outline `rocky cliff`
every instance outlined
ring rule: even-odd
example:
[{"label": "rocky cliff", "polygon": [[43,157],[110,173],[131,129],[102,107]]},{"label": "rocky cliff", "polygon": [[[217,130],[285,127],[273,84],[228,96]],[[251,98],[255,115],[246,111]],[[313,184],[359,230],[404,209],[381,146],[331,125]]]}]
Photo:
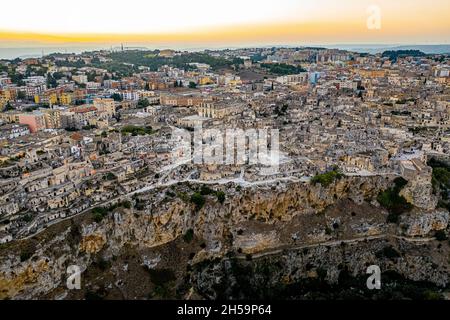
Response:
[{"label": "rocky cliff", "polygon": [[[133,299],[174,297],[187,298],[247,297],[241,291],[238,295],[216,289],[224,284],[223,279],[213,276],[225,270],[230,257],[251,265],[246,268],[257,268],[262,258],[282,267],[266,272],[267,288],[279,283],[296,283],[301,280],[315,277],[318,271],[327,283],[336,283],[343,268],[354,277],[365,273],[366,264],[378,264],[384,270],[393,270],[411,281],[428,281],[433,285],[445,287],[448,283],[448,242],[436,242],[433,237],[436,230],[446,233],[449,217],[447,210],[414,207],[410,212],[402,214],[400,221],[395,224],[385,222],[389,213],[377,203],[377,194],[393,185],[394,176],[352,177],[340,178],[327,187],[307,182],[294,182],[242,187],[233,184],[204,186],[186,183],[158,189],[135,195],[130,200],[131,205],[111,207],[103,219],[94,219],[92,213],[83,214],[51,226],[44,232],[31,238],[3,245],[0,249],[0,297],[16,299],[43,298],[69,298],[74,299],[98,297],[104,298]],[[82,290],[70,290],[66,288],[67,269],[71,265],[79,266],[82,272]],[[399,255],[394,259],[383,254],[385,248],[393,248]],[[222,200],[217,195],[220,190],[226,196]],[[249,282],[256,280],[249,276]]]}]

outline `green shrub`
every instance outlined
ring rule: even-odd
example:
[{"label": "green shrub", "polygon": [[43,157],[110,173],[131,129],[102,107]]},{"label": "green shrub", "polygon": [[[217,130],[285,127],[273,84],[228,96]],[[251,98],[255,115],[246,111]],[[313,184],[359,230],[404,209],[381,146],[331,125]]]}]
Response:
[{"label": "green shrub", "polygon": [[34,219],[33,218],[31,215],[27,214],[28,215],[23,216],[22,220],[26,222],[30,222]]},{"label": "green shrub", "polygon": [[105,208],[101,207],[97,207],[92,210],[93,216],[94,221],[98,223],[102,221],[104,217],[108,214],[108,210]]},{"label": "green shrub", "polygon": [[306,71],[305,69],[299,66],[295,66],[287,64],[281,63],[263,63],[262,62],[261,67],[266,69],[271,73],[279,75],[298,74],[298,73]]},{"label": "green shrub", "polygon": [[398,177],[394,179],[395,189],[396,191],[400,192],[403,187],[407,185],[408,181],[401,177]]},{"label": "green shrub", "polygon": [[166,190],[166,195],[171,198],[175,197],[176,196],[175,193],[171,192],[173,191],[168,190],[167,192]]},{"label": "green shrub", "polygon": [[178,192],[177,194],[178,198],[179,198],[185,202],[190,202],[190,198],[189,198],[188,194],[187,194],[184,192]]},{"label": "green shrub", "polygon": [[399,220],[400,215],[399,214],[389,213],[387,217],[387,223],[392,223],[396,224],[400,221]]},{"label": "green shrub", "polygon": [[337,169],[335,169],[325,173],[314,176],[311,180],[311,184],[316,184],[320,183],[323,187],[327,187],[335,181],[343,177],[342,173]]},{"label": "green shrub", "polygon": [[116,177],[113,173],[109,172],[108,172],[105,177],[106,180],[110,181],[115,179]]},{"label": "green shrub", "polygon": [[120,202],[120,206],[125,207],[123,208],[130,209],[131,207],[131,202],[129,201],[125,201],[121,203]]},{"label": "green shrub", "polygon": [[427,164],[433,168],[432,177],[432,181],[433,191],[435,195],[440,195],[438,206],[450,210],[450,201],[449,197],[450,191],[450,166],[447,162],[440,161],[433,158]]},{"label": "green shrub", "polygon": [[200,194],[203,195],[209,195],[215,192],[213,191],[215,190],[213,190],[207,186],[206,185],[202,185],[200,190]]},{"label": "green shrub", "polygon": [[126,125],[128,126],[124,126],[121,130],[121,133],[124,135],[131,134],[132,136],[143,135],[149,135],[154,133],[153,128],[149,126],[143,127],[136,126],[132,125]]},{"label": "green shrub", "polygon": [[99,213],[94,213],[93,216],[94,221],[98,223],[102,221],[103,217],[103,215]]},{"label": "green shrub", "polygon": [[216,195],[218,200],[222,205],[224,202],[226,197],[224,192],[223,191],[219,191],[217,193],[216,191]]},{"label": "green shrub", "polygon": [[400,178],[396,178],[394,181],[394,187],[388,189],[380,192],[377,197],[378,203],[383,207],[388,210],[389,214],[386,222],[393,223],[397,223],[399,220],[399,216],[403,213],[411,210],[413,207],[403,196],[399,195],[401,190],[407,183],[406,179]]}]

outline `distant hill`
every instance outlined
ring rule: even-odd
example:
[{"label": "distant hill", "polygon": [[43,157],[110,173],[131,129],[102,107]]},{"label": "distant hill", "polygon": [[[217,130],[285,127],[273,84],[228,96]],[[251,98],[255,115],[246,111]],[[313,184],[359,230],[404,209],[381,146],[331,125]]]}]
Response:
[{"label": "distant hill", "polygon": [[421,51],[426,54],[437,54],[450,53],[450,45],[416,45],[414,46],[399,46],[392,49],[392,48],[389,50],[416,50]]},{"label": "distant hill", "polygon": [[416,50],[421,51],[426,54],[446,54],[446,53],[450,54],[450,45],[446,44],[434,45],[406,45],[392,46],[380,44],[376,45],[361,45],[355,44],[353,45],[335,45],[330,47],[336,48],[358,52],[365,52],[374,54],[377,53],[381,53],[385,51],[411,50]]}]

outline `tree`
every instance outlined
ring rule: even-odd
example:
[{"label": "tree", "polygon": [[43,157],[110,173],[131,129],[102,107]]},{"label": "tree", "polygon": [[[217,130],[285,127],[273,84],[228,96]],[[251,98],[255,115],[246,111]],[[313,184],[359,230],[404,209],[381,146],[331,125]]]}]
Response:
[{"label": "tree", "polygon": [[119,102],[123,100],[122,96],[118,93],[113,93],[111,96],[111,97],[114,101],[118,101]]},{"label": "tree", "polygon": [[4,111],[16,110],[15,109],[11,104],[9,101],[8,101],[5,106]]},{"label": "tree", "polygon": [[54,72],[52,75],[54,79],[59,80],[63,78],[64,76],[64,74],[60,72]]},{"label": "tree", "polygon": [[28,65],[26,69],[25,76],[27,77],[31,76],[31,75],[33,71],[33,67],[32,69],[31,65]]},{"label": "tree", "polygon": [[47,87],[52,88],[58,87],[57,86],[57,82],[55,78],[53,77],[51,73],[47,73]]},{"label": "tree", "polygon": [[206,185],[202,185],[200,190],[200,194],[203,195],[209,195],[213,193],[215,191],[213,190]]},{"label": "tree", "polygon": [[268,70],[268,72],[279,75],[297,74],[301,72],[305,72],[307,70],[299,66],[295,66],[282,63],[264,63],[260,65],[262,66],[261,67]]},{"label": "tree", "polygon": [[102,214],[98,212],[94,212],[93,215],[93,220],[98,223],[102,221],[103,217],[103,215]]},{"label": "tree", "polygon": [[41,68],[40,68],[34,73],[38,76],[45,76],[47,74],[48,68],[43,67]]},{"label": "tree", "polygon": [[138,107],[143,108],[145,108],[149,106],[150,104],[148,100],[149,99],[144,98],[140,98],[142,99],[139,99],[138,103]]},{"label": "tree", "polygon": [[152,134],[153,132],[153,130],[151,126],[142,127],[131,125],[126,125],[128,126],[124,126],[121,130],[121,133],[124,135],[131,134],[132,136],[145,135]]},{"label": "tree", "polygon": [[189,81],[189,88],[193,89],[197,88],[197,84],[196,83],[191,81],[190,83]]},{"label": "tree", "polygon": [[196,209],[199,210],[202,208],[206,201],[203,195],[201,195],[198,191],[191,196],[191,202],[195,204]]},{"label": "tree", "polygon": [[24,86],[25,84],[25,82],[23,80],[23,75],[15,73],[15,71],[11,71],[13,72],[8,73],[8,77],[10,78],[12,83],[17,84],[19,86]]},{"label": "tree", "polygon": [[106,180],[110,181],[115,179],[116,177],[113,173],[109,172],[108,172],[105,177],[106,179]]}]

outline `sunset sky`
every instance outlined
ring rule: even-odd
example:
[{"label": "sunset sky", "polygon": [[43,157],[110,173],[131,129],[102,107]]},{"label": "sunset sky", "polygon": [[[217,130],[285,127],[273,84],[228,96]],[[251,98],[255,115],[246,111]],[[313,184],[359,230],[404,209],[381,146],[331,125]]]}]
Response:
[{"label": "sunset sky", "polygon": [[[77,0],[72,2],[48,0],[6,0],[2,2],[2,13],[0,21],[0,47],[43,46],[77,44],[115,44],[123,42],[129,44],[199,45],[213,45],[322,44],[351,43],[368,44],[372,43],[413,44],[450,43],[450,1],[445,0],[242,0],[213,1],[209,0],[172,0],[166,1],[120,0]],[[370,29],[366,25],[371,12],[367,11],[371,5],[376,5],[380,8],[381,18],[381,29]]]}]

